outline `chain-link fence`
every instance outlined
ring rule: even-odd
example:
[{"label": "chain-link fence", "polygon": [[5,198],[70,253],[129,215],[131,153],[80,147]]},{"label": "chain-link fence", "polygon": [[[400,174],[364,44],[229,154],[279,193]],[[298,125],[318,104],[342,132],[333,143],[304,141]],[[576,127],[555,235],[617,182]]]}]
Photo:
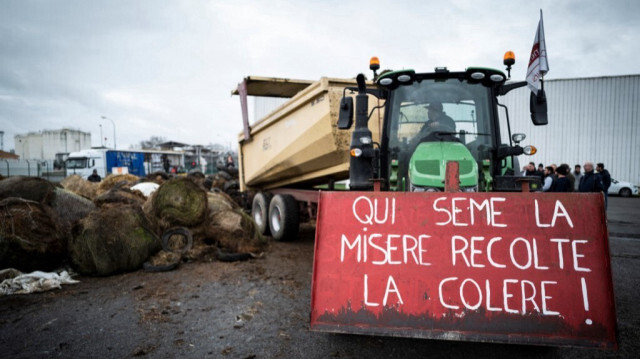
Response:
[{"label": "chain-link fence", "polygon": [[60,182],[64,177],[64,171],[54,171],[52,165],[49,161],[31,160],[0,159],[0,175],[7,177],[15,176],[19,176],[42,177],[53,182]]}]

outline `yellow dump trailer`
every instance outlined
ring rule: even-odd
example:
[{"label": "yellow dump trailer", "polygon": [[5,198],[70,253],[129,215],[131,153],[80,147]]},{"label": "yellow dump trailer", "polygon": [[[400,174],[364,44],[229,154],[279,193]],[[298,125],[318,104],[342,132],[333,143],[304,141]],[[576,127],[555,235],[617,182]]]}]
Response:
[{"label": "yellow dump trailer", "polygon": [[[312,189],[314,185],[323,184],[348,178],[349,166],[351,131],[338,130],[337,125],[340,101],[346,88],[356,86],[356,80],[330,78],[324,77],[315,82],[298,80],[256,77],[247,77],[232,93],[240,95],[244,120],[244,131],[239,136],[239,169],[241,190],[253,189],[262,191],[288,187]],[[246,96],[277,97],[291,97],[288,101],[263,118],[249,125]],[[375,142],[379,142],[382,111],[373,110],[369,125]],[[380,100],[370,96],[371,103],[375,104]]]}]

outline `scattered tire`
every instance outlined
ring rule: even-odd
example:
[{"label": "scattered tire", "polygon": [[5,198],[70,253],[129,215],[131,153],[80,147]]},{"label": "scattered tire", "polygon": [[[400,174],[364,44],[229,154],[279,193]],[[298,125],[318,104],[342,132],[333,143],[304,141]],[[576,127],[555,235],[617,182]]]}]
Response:
[{"label": "scattered tire", "polygon": [[233,179],[233,178],[227,171],[226,173],[226,169],[222,169],[224,170],[220,170],[218,173],[219,176],[228,181]]},{"label": "scattered tire", "polygon": [[191,232],[187,228],[183,227],[176,227],[167,230],[163,233],[162,238],[162,246],[165,251],[172,252],[178,252],[171,248],[170,249],[169,243],[169,239],[174,235],[182,235],[186,239],[186,243],[184,247],[179,250],[179,254],[184,254],[191,249],[193,244],[193,240]]},{"label": "scattered tire", "polygon": [[631,189],[627,188],[623,188],[619,191],[619,195],[626,198],[631,197],[632,191],[631,193]]},{"label": "scattered tire", "polygon": [[238,169],[235,167],[227,167],[225,171],[228,173],[233,176],[237,176],[238,174]]},{"label": "scattered tire", "polygon": [[259,232],[264,235],[270,235],[270,230],[268,222],[269,206],[273,196],[271,193],[265,192],[258,192],[254,197],[252,205],[251,215],[257,227]]},{"label": "scattered tire", "polygon": [[231,190],[239,190],[239,185],[237,181],[233,180],[226,182],[223,186],[223,190],[224,192],[228,192]]},{"label": "scattered tire", "polygon": [[163,272],[170,271],[176,269],[179,265],[180,262],[181,261],[177,260],[173,262],[165,265],[154,265],[150,262],[148,261],[143,264],[143,269],[145,272],[149,272],[153,273],[158,272]]},{"label": "scattered tire", "polygon": [[271,233],[274,239],[278,241],[291,241],[297,238],[299,227],[299,213],[297,201],[290,195],[282,195],[278,194],[271,200],[269,208],[269,225]]}]

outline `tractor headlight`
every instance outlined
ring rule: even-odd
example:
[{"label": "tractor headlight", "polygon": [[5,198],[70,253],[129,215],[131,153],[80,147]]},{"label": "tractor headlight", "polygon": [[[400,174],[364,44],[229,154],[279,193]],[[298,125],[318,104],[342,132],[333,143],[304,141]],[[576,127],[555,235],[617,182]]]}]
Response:
[{"label": "tractor headlight", "polygon": [[462,192],[478,192],[478,186],[476,185],[477,186],[463,187],[461,188]]},{"label": "tractor headlight", "polygon": [[441,189],[434,187],[428,187],[416,186],[412,184],[410,184],[410,191],[413,192],[439,192],[442,190]]}]

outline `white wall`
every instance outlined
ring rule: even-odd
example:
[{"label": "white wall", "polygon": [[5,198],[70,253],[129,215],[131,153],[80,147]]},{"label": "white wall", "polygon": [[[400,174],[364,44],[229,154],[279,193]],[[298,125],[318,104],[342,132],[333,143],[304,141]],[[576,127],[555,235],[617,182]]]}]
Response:
[{"label": "white wall", "polygon": [[[525,87],[513,91],[503,97],[498,98],[500,102],[508,106],[511,123],[512,133],[521,132],[527,134],[527,139],[522,143],[535,145],[539,151],[535,156],[520,156],[521,165],[530,161],[547,165],[567,163],[571,166],[589,161],[596,163],[602,162],[614,178],[640,184],[640,103],[640,75],[554,80],[545,81],[545,91],[547,96],[549,125],[545,126],[533,126],[529,114],[529,89]],[[501,116],[504,110],[500,109]]]},{"label": "white wall", "polygon": [[81,150],[91,148],[91,134],[77,130],[67,129],[59,130],[47,130],[18,135],[14,137],[16,154],[22,159],[36,159],[50,161],[54,161],[56,153],[63,152],[72,152]]}]

